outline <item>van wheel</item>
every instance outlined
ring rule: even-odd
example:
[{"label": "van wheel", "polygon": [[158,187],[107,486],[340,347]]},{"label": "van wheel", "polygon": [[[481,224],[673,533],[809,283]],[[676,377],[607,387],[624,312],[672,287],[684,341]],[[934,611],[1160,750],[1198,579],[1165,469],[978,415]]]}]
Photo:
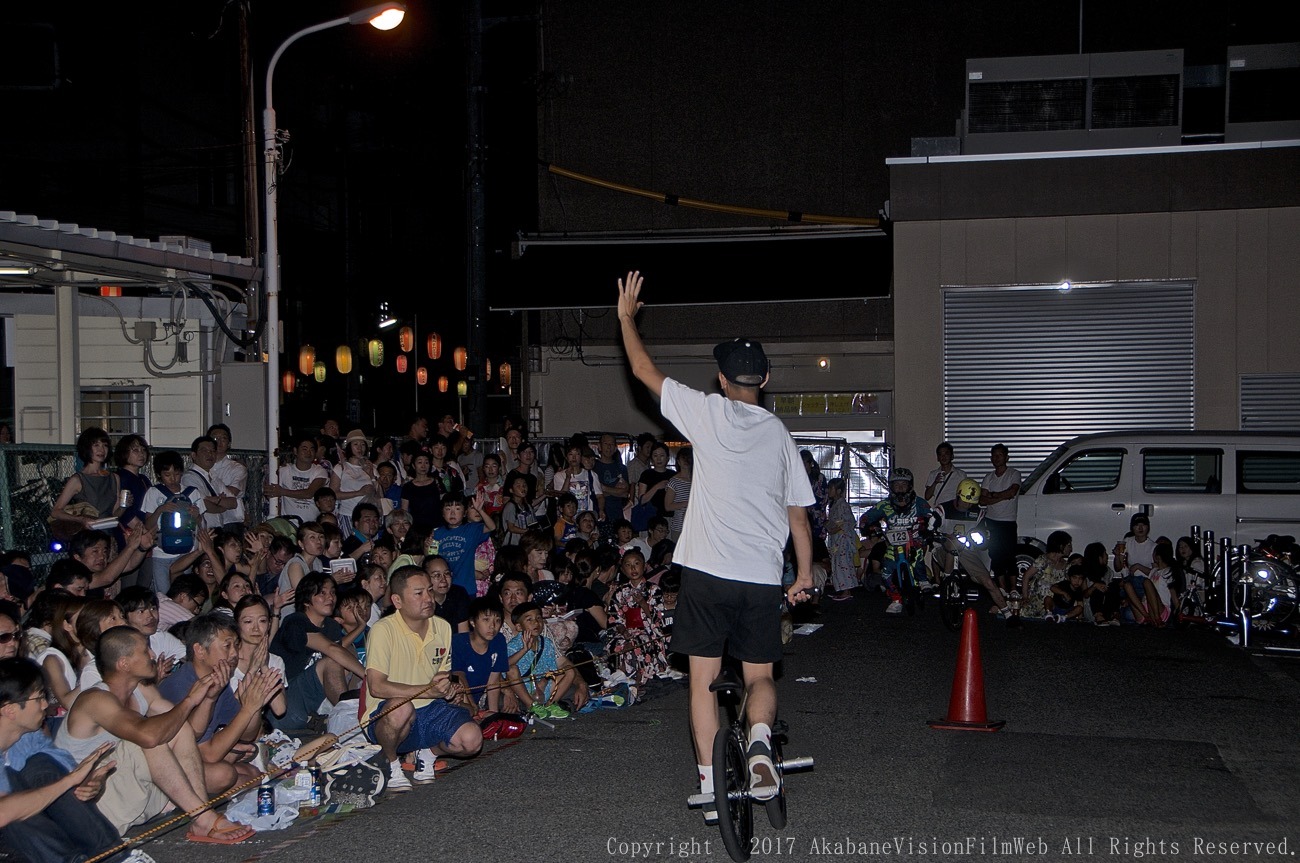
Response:
[{"label": "van wheel", "polygon": [[1041,553],[1031,545],[1024,545],[1017,548],[1015,560],[1017,585],[1023,578],[1025,572],[1031,568]]}]

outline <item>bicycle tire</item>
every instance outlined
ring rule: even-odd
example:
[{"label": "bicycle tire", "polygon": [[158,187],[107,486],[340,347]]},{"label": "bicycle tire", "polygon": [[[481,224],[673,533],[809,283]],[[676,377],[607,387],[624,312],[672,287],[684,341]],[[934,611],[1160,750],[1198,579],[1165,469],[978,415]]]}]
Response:
[{"label": "bicycle tire", "polygon": [[[763,802],[768,820],[772,828],[778,831],[784,829],[787,823],[787,806],[785,782],[782,774],[782,779],[780,791],[776,796]],[[782,746],[782,736],[774,735],[771,739],[772,756],[779,775],[783,761]]]},{"label": "bicycle tire", "polygon": [[959,632],[962,624],[962,618],[966,602],[965,587],[960,578],[953,574],[945,574],[940,581],[940,611],[943,624],[949,631]]},{"label": "bicycle tire", "polygon": [[714,790],[714,801],[718,816],[718,825],[723,843],[730,857],[738,863],[744,863],[750,858],[750,848],[753,831],[753,818],[751,802],[747,792],[749,779],[747,762],[738,733],[733,727],[723,726],[715,735],[713,744]]}]

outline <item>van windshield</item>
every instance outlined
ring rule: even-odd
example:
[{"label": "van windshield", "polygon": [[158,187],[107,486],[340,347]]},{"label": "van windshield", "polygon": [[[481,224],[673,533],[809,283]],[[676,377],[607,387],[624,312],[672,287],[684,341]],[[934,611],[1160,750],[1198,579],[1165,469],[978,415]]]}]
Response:
[{"label": "van windshield", "polygon": [[1035,485],[1058,459],[1066,452],[1069,446],[1069,441],[1059,446],[1042,461],[1033,470],[1020,486],[1020,494],[1025,494],[1027,490]]}]

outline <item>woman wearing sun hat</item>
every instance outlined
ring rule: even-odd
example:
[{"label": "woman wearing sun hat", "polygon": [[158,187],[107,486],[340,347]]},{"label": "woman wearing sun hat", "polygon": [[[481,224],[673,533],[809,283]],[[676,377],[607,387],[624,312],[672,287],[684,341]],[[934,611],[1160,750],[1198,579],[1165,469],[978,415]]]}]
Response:
[{"label": "woman wearing sun hat", "polygon": [[332,469],[330,483],[337,500],[336,513],[341,531],[345,537],[352,533],[352,514],[357,504],[367,497],[374,497],[380,493],[374,464],[367,458],[368,442],[365,434],[358,428],[348,433],[343,442],[343,460]]}]

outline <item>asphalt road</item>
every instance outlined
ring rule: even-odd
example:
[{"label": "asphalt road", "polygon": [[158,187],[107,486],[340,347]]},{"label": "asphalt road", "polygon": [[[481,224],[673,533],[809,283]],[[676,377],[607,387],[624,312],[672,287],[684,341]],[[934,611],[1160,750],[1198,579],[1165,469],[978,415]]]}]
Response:
[{"label": "asphalt road", "polygon": [[[786,754],[814,756],[816,770],[788,777],[789,826],[777,833],[756,810],[756,859],[898,859],[923,861],[1130,859],[1261,860],[1300,851],[1300,661],[1247,656],[1214,634],[1040,623],[1012,629],[980,612],[983,683],[990,718],[1007,720],[999,733],[940,731],[925,724],[947,710],[960,637],[941,628],[934,606],[914,618],[888,618],[880,598],[861,596],[849,603],[825,603],[817,633],[793,638],[779,680],[782,715],[792,727]],[[143,846],[159,863],[230,863],[274,857],[297,861],[424,860],[526,861],[727,860],[716,831],[684,804],[696,782],[686,726],[686,692],[680,687],[635,708],[586,715],[493,749],[427,785],[347,816],[311,819],[234,847],[192,846],[178,829]]]}]

